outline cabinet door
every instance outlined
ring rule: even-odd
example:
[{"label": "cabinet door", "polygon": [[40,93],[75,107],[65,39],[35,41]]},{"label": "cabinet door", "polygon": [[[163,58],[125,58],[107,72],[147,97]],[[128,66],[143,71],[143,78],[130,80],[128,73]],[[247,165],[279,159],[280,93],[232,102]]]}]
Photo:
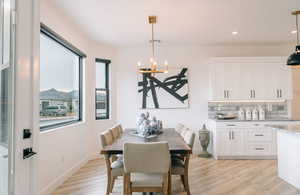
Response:
[{"label": "cabinet door", "polygon": [[225,88],[225,76],[224,71],[225,73],[225,68],[223,64],[216,64],[214,65],[213,80],[213,84],[214,88],[212,89],[213,91],[212,95],[214,100],[222,100],[226,99]]},{"label": "cabinet door", "polygon": [[231,129],[232,138],[230,142],[230,145],[231,155],[236,156],[240,155],[244,155],[244,141],[243,130],[235,129]]},{"label": "cabinet door", "polygon": [[224,80],[224,89],[227,90],[227,99],[234,100],[236,100],[241,99],[240,92],[240,87],[241,89],[240,82],[238,82],[242,79],[241,72],[241,68],[240,64],[234,63],[226,63],[228,64],[224,64],[224,75],[225,73]]},{"label": "cabinet door", "polygon": [[292,75],[291,68],[290,68],[284,64],[280,64],[279,63],[277,71],[278,69],[277,77],[276,79],[279,92],[279,98],[282,99],[291,99],[293,98],[292,83]]},{"label": "cabinet door", "polygon": [[220,156],[227,156],[231,155],[231,149],[230,130],[222,129],[223,130],[219,129],[217,131],[217,155]]},{"label": "cabinet door", "polygon": [[221,64],[216,64],[214,73],[215,73],[214,78],[215,79],[214,84],[213,94],[214,99],[221,100],[236,99],[240,99],[240,95],[239,91],[240,87],[241,71],[240,73],[241,68],[239,64],[233,63],[225,63]]},{"label": "cabinet door", "polygon": [[266,75],[268,75],[268,67],[264,66],[266,65],[262,63],[244,63],[240,66],[244,67],[242,69],[243,71],[241,81],[241,86],[240,90],[242,97],[242,99],[267,99],[266,97],[268,93],[266,89],[268,88],[268,78],[266,78]]}]

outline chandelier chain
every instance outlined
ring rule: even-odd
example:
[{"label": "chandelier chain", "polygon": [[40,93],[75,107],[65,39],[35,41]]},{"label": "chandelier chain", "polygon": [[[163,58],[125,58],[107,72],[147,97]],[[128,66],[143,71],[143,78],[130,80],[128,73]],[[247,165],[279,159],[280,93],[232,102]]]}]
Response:
[{"label": "chandelier chain", "polygon": [[154,25],[152,22],[152,55],[154,61],[155,59],[155,55],[154,42]]},{"label": "chandelier chain", "polygon": [[298,18],[298,14],[296,14],[296,26],[297,30],[296,28],[297,32],[297,43],[299,46],[299,29]]}]

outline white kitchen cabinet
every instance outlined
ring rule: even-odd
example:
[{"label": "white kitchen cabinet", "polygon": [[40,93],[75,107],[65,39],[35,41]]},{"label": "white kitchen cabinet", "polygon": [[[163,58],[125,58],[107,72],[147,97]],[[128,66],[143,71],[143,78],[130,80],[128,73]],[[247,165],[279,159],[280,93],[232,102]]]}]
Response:
[{"label": "white kitchen cabinet", "polygon": [[231,131],[228,129],[220,129],[220,130],[216,136],[217,141],[218,139],[219,144],[217,146],[218,154],[222,156],[226,156],[231,155],[231,138],[230,140],[231,135]]},{"label": "white kitchen cabinet", "polygon": [[243,135],[241,131],[237,129],[221,129],[218,131],[217,138],[217,139],[219,143],[217,147],[218,147],[218,154],[221,156],[242,155],[244,151],[243,142]]},{"label": "white kitchen cabinet", "polygon": [[268,58],[261,58],[216,58],[211,61],[210,85],[210,100],[264,100],[287,99],[292,99],[292,81],[290,68],[285,65],[285,58],[278,57]]},{"label": "white kitchen cabinet", "polygon": [[235,156],[239,156],[244,154],[244,139],[243,130],[237,129],[231,129],[231,155]]},{"label": "white kitchen cabinet", "polygon": [[259,124],[252,122],[229,123],[227,122],[214,122],[212,119],[208,126],[212,133],[212,137],[213,155],[216,159],[276,159],[276,131],[273,129],[265,126],[265,124]]}]

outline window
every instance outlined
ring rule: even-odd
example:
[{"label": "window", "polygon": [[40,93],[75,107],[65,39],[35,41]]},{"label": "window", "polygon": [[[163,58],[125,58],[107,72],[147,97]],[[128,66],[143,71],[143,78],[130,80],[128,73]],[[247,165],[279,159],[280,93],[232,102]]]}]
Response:
[{"label": "window", "polygon": [[96,88],[95,92],[96,100],[96,120],[101,119],[109,119],[109,70],[109,65],[111,61],[109,60],[100,59],[96,59]]},{"label": "window", "polygon": [[40,129],[43,131],[54,127],[61,126],[80,121],[82,120],[82,66],[83,58],[87,56],[77,49],[46,26],[41,23],[40,42]]}]

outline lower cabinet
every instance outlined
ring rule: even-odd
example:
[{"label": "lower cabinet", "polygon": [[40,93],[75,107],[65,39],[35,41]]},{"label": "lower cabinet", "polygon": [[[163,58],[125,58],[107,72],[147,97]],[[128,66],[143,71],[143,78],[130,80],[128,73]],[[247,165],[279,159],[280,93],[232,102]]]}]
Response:
[{"label": "lower cabinet", "polygon": [[223,129],[219,131],[218,130],[217,137],[218,142],[217,147],[218,155],[223,156],[238,155],[242,155],[244,151],[243,147],[239,147],[244,144],[243,133],[241,130],[235,129]]},{"label": "lower cabinet", "polygon": [[226,127],[216,128],[212,130],[213,136],[213,154],[216,159],[275,159],[277,154],[276,147],[276,132],[272,128],[264,127],[265,126],[259,127],[237,127]]}]

